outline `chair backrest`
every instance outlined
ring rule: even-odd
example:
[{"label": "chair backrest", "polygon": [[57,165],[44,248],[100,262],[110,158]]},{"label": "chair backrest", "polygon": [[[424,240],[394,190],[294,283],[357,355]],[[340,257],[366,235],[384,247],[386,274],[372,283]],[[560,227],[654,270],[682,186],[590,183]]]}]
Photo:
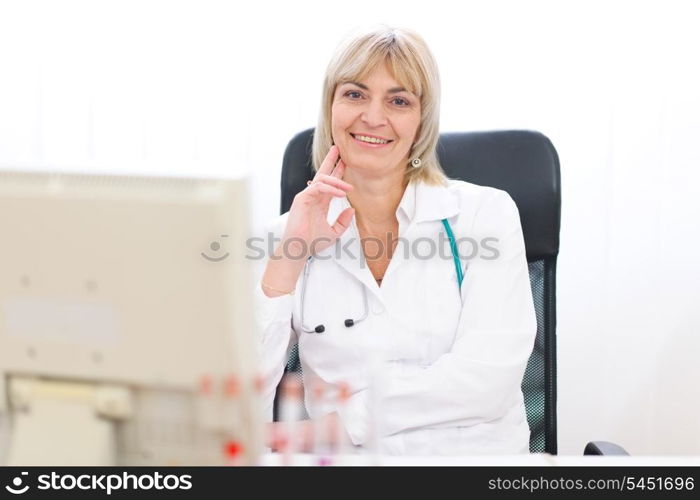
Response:
[{"label": "chair backrest", "polygon": [[[538,327],[534,349],[529,360],[522,385],[531,433],[530,452],[557,453],[556,403],[556,262],[559,246],[561,198],[559,157],[550,140],[540,133],[531,131],[494,131],[490,132],[442,133],[437,149],[441,164],[448,177],[507,191],[518,206],[524,236]],[[314,175],[311,160],[313,129],[308,129],[296,135],[287,146],[284,156],[281,180],[281,213],[288,211],[294,197]],[[292,352],[287,367],[288,372],[301,373],[296,347]]]}]

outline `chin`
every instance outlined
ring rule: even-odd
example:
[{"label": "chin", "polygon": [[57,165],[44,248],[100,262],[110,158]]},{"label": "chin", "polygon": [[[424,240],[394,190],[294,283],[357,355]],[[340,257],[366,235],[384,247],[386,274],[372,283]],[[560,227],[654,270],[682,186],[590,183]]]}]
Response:
[{"label": "chin", "polygon": [[392,169],[387,166],[387,163],[379,161],[364,161],[360,160],[355,162],[346,163],[347,167],[350,169],[362,171],[368,173],[379,173],[386,172]]}]

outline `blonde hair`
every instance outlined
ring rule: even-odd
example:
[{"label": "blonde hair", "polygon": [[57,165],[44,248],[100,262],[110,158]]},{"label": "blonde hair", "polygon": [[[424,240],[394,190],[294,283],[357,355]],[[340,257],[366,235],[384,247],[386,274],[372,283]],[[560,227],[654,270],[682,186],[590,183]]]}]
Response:
[{"label": "blonde hair", "polygon": [[[336,87],[345,81],[361,81],[379,65],[386,62],[398,83],[419,97],[421,105],[421,116],[418,139],[411,149],[404,179],[409,182],[419,180],[432,185],[445,184],[447,178],[439,163],[436,151],[439,134],[439,114],[440,84],[437,66],[431,52],[422,38],[413,31],[385,26],[380,26],[351,35],[339,46],[329,63],[323,85],[321,110],[313,141],[313,167],[318,170],[333,143],[331,127],[331,111]],[[409,165],[412,158],[420,158],[421,166],[416,168]]]}]

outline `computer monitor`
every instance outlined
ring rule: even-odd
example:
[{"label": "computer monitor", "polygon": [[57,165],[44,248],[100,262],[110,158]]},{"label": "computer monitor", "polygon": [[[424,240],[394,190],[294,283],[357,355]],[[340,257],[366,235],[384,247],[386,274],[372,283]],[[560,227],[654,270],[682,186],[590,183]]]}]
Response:
[{"label": "computer monitor", "polygon": [[0,417],[5,425],[4,463],[20,465],[162,465],[255,463],[262,444],[257,392],[254,321],[252,315],[250,271],[245,255],[245,239],[248,235],[248,192],[246,179],[192,179],[0,171]]}]

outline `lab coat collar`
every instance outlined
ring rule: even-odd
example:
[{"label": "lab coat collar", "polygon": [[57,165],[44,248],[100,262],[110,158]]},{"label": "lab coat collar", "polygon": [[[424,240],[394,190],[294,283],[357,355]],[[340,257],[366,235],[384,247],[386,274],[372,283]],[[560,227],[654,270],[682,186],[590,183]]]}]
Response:
[{"label": "lab coat collar", "polygon": [[429,185],[423,182],[415,181],[407,186],[406,190],[397,210],[397,218],[402,211],[409,224],[445,219],[456,215],[459,211],[457,198],[450,192],[447,185],[438,185],[440,186]]},{"label": "lab coat collar", "polygon": [[[449,190],[447,184],[436,186],[413,180],[406,188],[396,212],[397,218],[404,217],[405,221],[409,225],[422,222],[440,220],[454,216],[459,212],[458,200]],[[346,197],[332,199],[329,207],[328,220],[329,224],[334,223],[340,213],[351,205]]]},{"label": "lab coat collar", "polygon": [[[459,211],[459,205],[456,196],[449,190],[447,185],[433,186],[422,182],[414,181],[407,186],[397,209],[396,214],[399,221],[404,223],[402,236],[406,236],[416,224],[429,221],[437,221],[457,215]],[[360,243],[359,233],[354,216],[350,226],[343,234],[335,244],[318,253],[318,257],[326,259],[333,258],[337,264],[345,269],[363,283],[381,299],[378,286],[365,262]],[[350,206],[349,202],[346,197],[332,199],[329,206],[328,222],[331,226],[342,211]],[[400,251],[393,256],[385,278],[403,263]]]}]

